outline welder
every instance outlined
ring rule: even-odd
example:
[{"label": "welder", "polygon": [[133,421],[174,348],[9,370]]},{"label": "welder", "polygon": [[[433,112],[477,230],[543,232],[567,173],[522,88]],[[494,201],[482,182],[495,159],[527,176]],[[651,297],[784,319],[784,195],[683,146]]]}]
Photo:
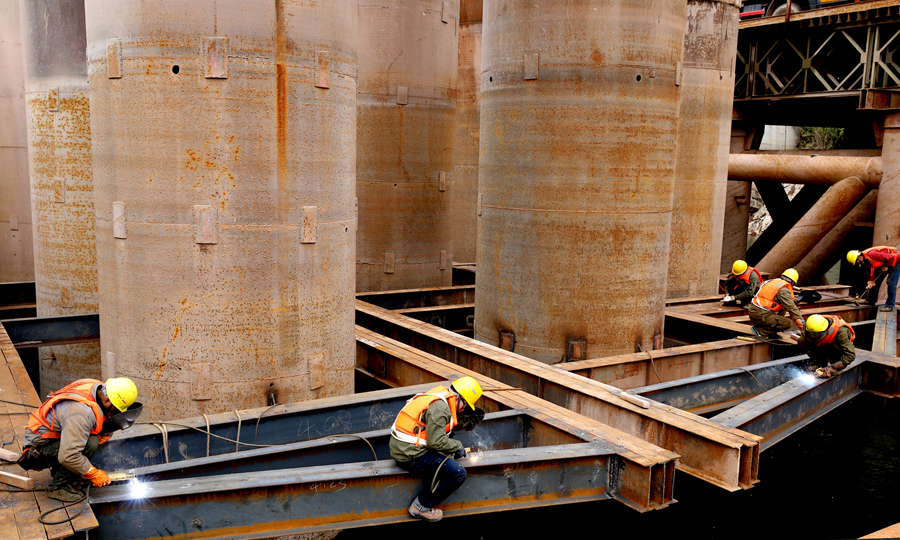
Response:
[{"label": "welder", "polygon": [[725,305],[740,306],[744,306],[750,303],[758,290],[760,282],[762,281],[760,272],[756,268],[750,267],[744,260],[736,260],[733,264],[731,273],[726,280],[725,286],[727,294],[722,300]]},{"label": "welder", "polygon": [[[754,324],[753,331],[759,337],[767,339],[777,337],[778,332],[790,329],[794,321],[799,329],[803,329],[803,319],[794,297],[793,286],[797,281],[799,276],[796,270],[789,268],[782,273],[781,277],[764,282],[748,307],[748,316]],[[782,314],[789,314],[792,318],[787,318]]]},{"label": "welder", "polygon": [[813,314],[807,320],[801,336],[798,340],[798,345],[805,350],[810,359],[809,368],[814,369],[817,377],[822,378],[830,378],[851,364],[856,357],[854,344],[855,332],[851,326],[838,316]]},{"label": "welder", "polygon": [[456,461],[466,457],[466,450],[463,443],[451,437],[452,432],[460,423],[462,417],[477,414],[476,401],[484,394],[479,384],[474,378],[466,376],[455,380],[448,388],[442,385],[412,397],[401,410],[392,427],[389,446],[391,454],[399,467],[424,478],[427,485],[408,508],[412,517],[434,522],[443,518],[443,511],[436,507],[464,483],[466,476],[465,468]]}]

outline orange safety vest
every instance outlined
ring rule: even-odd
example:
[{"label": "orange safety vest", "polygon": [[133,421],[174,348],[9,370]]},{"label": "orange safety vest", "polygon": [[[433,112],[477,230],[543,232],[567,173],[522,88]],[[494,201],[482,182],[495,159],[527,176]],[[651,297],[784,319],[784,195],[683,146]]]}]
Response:
[{"label": "orange safety vest", "polygon": [[849,329],[851,342],[855,340],[855,332],[852,327],[839,316],[824,315],[825,318],[831,321],[831,323],[822,339],[818,341],[818,345],[824,345],[832,343],[841,327],[845,327]]},{"label": "orange safety vest", "polygon": [[424,420],[425,413],[430,404],[438,400],[442,400],[449,406],[451,413],[451,421],[445,427],[445,432],[449,433],[457,424],[457,396],[443,386],[439,386],[424,393],[413,396],[406,404],[400,412],[392,427],[392,436],[401,441],[413,444],[417,447],[422,443],[427,443],[426,426]]},{"label": "orange safety vest", "polygon": [[893,252],[893,260],[890,264],[890,266],[896,266],[898,261],[898,255],[900,255],[893,246],[874,246],[861,252],[865,259],[866,263],[870,265],[874,270],[888,263],[885,262],[872,260],[867,256],[870,251],[881,250],[887,249]]},{"label": "orange safety vest", "polygon": [[783,279],[778,278],[764,282],[757,293],[753,298],[752,303],[757,306],[777,313],[784,309],[782,305],[774,301],[774,299],[779,290],[783,287],[787,287],[793,300],[794,296],[791,284]]},{"label": "orange safety vest", "polygon": [[[61,438],[61,433],[52,430],[55,422],[55,411],[52,407],[61,400],[71,400],[86,404],[92,408],[96,419],[96,426],[90,433],[96,435],[102,431],[104,415],[99,405],[94,398],[91,392],[95,385],[102,385],[102,381],[91,379],[80,379],[55,392],[51,393],[49,398],[35,411],[31,415],[27,428],[33,433],[38,434],[40,426],[49,430],[41,434],[41,437],[46,439]],[[47,422],[46,417],[52,413],[51,422]]]},{"label": "orange safety vest", "polygon": [[759,281],[762,282],[762,277],[760,273],[757,269],[751,267],[747,267],[749,268],[743,273],[741,275],[735,276],[735,279],[743,282],[749,285],[750,283],[750,277],[751,273],[755,273],[757,276]]}]

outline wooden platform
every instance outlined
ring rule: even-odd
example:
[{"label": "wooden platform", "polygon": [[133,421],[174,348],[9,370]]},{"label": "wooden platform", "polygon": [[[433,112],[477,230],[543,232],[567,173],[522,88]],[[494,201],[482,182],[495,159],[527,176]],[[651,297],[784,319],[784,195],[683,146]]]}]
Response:
[{"label": "wooden platform", "polygon": [[[61,502],[47,498],[46,493],[41,491],[14,493],[2,490],[16,488],[0,483],[0,537],[4,540],[40,540],[69,538],[80,532],[95,528],[99,525],[86,501],[66,509],[51,513],[45,518],[49,521],[59,521],[83,511],[69,522],[56,525],[42,525],[38,519],[42,512],[63,506]],[[11,402],[39,405],[41,401],[18,354],[1,323],[0,326],[0,399]],[[4,449],[18,452],[22,450],[22,431],[33,408],[0,402],[0,442],[5,443]],[[24,472],[16,463],[0,462],[0,471],[33,478],[36,490],[45,489],[50,480],[49,470]]]}]

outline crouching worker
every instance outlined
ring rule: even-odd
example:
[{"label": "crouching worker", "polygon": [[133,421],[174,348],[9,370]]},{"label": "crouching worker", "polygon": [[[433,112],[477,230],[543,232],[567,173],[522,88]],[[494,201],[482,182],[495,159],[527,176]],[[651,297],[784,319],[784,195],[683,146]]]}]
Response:
[{"label": "crouching worker", "polygon": [[[74,502],[82,499],[85,495],[81,488],[88,481],[98,487],[111,483],[106,473],[92,465],[89,460],[103,443],[109,439],[109,427],[115,424],[119,430],[133,423],[134,417],[124,426],[118,413],[123,413],[136,402],[137,392],[135,384],[129,378],[110,378],[105,383],[91,379],[80,379],[55,392],[32,414],[24,434],[24,450],[18,461],[19,465],[26,470],[50,469],[52,476],[48,489],[48,497],[65,502]],[[104,422],[109,424],[104,431]]]},{"label": "crouching worker", "polygon": [[[798,273],[792,267],[783,272],[780,278],[764,282],[748,307],[748,315],[754,325],[752,329],[757,336],[765,339],[778,338],[778,332],[790,329],[793,321],[802,330],[804,322],[794,297],[793,286],[798,281]],[[783,315],[787,314],[790,318]]]},{"label": "crouching worker", "polygon": [[748,266],[746,262],[742,260],[738,260],[733,263],[732,272],[727,279],[725,284],[727,295],[721,300],[725,305],[736,306],[744,306],[749,304],[758,290],[761,279],[761,275],[757,269]]},{"label": "crouching worker", "polygon": [[466,478],[466,470],[456,460],[466,457],[466,451],[462,443],[450,437],[452,431],[459,423],[459,416],[469,410],[476,411],[475,403],[483,393],[478,381],[471,377],[462,377],[451,384],[449,389],[444,386],[439,386],[425,393],[416,395],[408,401],[393,424],[389,446],[391,454],[398,466],[425,480],[425,487],[408,508],[413,517],[433,522],[442,519],[444,513],[436,507],[463,484]]},{"label": "crouching worker", "polygon": [[815,367],[815,375],[820,378],[830,378],[851,364],[855,358],[855,348],[853,342],[855,338],[855,333],[851,326],[839,317],[835,316],[814,314],[808,318],[798,343],[806,352],[810,359],[810,367]]}]

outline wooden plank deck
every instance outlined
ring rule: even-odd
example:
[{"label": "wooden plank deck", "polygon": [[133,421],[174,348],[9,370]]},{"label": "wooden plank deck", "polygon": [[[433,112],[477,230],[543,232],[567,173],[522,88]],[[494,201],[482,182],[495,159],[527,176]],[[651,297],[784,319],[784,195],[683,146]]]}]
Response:
[{"label": "wooden plank deck", "polygon": [[[47,520],[56,521],[75,515],[82,509],[82,513],[70,521],[54,525],[42,525],[39,520],[40,514],[48,510],[61,507],[63,503],[48,498],[43,491],[17,493],[0,491],[0,538],[12,540],[41,540],[69,538],[82,531],[96,528],[99,524],[86,501],[60,511],[49,514]],[[1,323],[0,326],[0,399],[11,402],[38,406],[41,401],[16,350]],[[17,452],[22,450],[22,430],[33,407],[0,402],[0,442],[13,441],[2,448]],[[0,469],[10,473],[29,476],[33,479],[37,490],[45,489],[51,478],[48,470],[23,472],[19,465],[3,462]],[[13,489],[0,483],[0,489]]]}]

